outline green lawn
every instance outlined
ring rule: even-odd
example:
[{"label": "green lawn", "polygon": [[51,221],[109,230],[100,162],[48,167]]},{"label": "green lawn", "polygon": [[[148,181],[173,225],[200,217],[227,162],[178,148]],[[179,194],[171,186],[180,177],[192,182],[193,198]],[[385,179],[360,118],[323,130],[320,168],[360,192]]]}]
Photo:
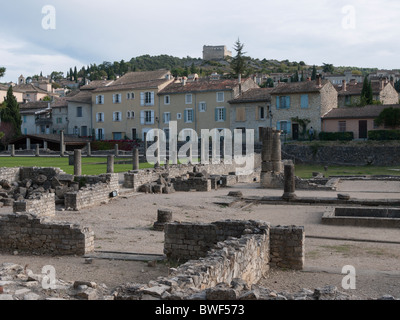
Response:
[{"label": "green lawn", "polygon": [[304,178],[311,178],[313,172],[319,172],[323,173],[326,177],[330,176],[343,175],[393,175],[400,176],[400,166],[394,167],[383,167],[367,165],[363,166],[328,166],[328,170],[326,172],[323,165],[295,165],[295,173],[297,177]]},{"label": "green lawn", "polygon": [[[56,167],[61,169],[68,174],[74,174],[74,167],[69,165],[68,157],[38,157],[0,157],[0,167],[19,167],[21,166],[30,167],[34,166],[39,167]],[[96,175],[106,173],[107,169],[107,157],[82,157],[82,174],[87,175]],[[115,158],[114,172],[124,172],[132,170],[132,163],[124,164],[117,164],[118,161],[130,162],[130,159],[122,158]],[[140,169],[154,167],[147,163],[140,163]]]}]

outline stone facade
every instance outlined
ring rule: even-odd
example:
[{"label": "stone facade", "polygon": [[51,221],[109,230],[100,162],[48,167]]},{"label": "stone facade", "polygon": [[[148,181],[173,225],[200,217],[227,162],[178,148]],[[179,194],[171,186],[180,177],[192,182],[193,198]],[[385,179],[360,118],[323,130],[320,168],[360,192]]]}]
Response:
[{"label": "stone facade", "polygon": [[77,255],[81,256],[94,251],[94,233],[87,228],[80,228],[79,226],[66,223],[53,223],[43,218],[38,218],[30,214],[25,213],[21,214],[12,214],[0,217],[0,251],[5,252],[12,252],[17,249],[20,252],[34,253],[44,255]]},{"label": "stone facade", "polygon": [[217,46],[205,46],[207,45],[203,46],[203,60],[222,60],[227,56],[231,57],[232,56],[232,52],[227,50],[227,48],[225,45]]}]

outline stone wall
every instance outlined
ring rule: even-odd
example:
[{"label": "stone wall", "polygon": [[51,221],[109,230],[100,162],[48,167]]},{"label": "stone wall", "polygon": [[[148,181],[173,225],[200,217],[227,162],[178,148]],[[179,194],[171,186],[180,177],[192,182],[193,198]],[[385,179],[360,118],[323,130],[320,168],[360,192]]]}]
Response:
[{"label": "stone wall", "polygon": [[26,179],[35,181],[34,180],[39,176],[37,175],[42,175],[46,176],[47,180],[47,181],[51,181],[55,176],[66,174],[64,171],[58,168],[46,167],[20,167],[19,170],[19,180],[22,180],[21,181]]},{"label": "stone wall", "polygon": [[69,192],[64,195],[65,206],[67,210],[73,210],[77,211],[86,208],[91,207],[103,202],[108,202],[110,199],[110,194],[115,191],[118,192],[119,190],[118,174],[105,174],[97,176],[76,176],[75,179],[82,184],[86,184],[79,191]]},{"label": "stone wall", "polygon": [[0,180],[6,180],[10,182],[10,183],[18,181],[19,179],[20,168],[7,168],[4,167],[0,168]]},{"label": "stone wall", "polygon": [[55,216],[55,193],[49,193],[47,194],[42,194],[35,199],[24,200],[22,201],[15,201],[13,205],[13,213],[24,212],[32,214],[38,217]]},{"label": "stone wall", "polygon": [[312,147],[303,145],[289,144],[284,144],[282,147],[282,157],[285,159],[294,159],[295,163],[315,164],[336,165],[351,165],[358,166],[370,164],[380,166],[393,166],[400,165],[400,146],[392,146],[388,145],[376,146],[370,146],[367,144],[363,144],[359,146],[340,145],[334,146],[325,146],[316,144],[316,146]]},{"label": "stone wall", "polygon": [[291,226],[278,226],[270,228],[270,254],[271,258],[270,262],[270,266],[273,267],[301,270],[304,266],[305,254],[305,235],[303,227]]},{"label": "stone wall", "polygon": [[[210,175],[229,175],[237,171],[235,170],[243,166],[235,163],[229,164],[220,163],[218,164],[209,164],[187,165],[172,165],[167,168],[163,167],[156,169],[150,169],[126,172],[124,176],[124,187],[138,190],[140,186],[157,181],[161,174],[168,173],[169,177],[172,178],[179,177],[185,175],[189,172],[206,172]],[[254,154],[254,170],[245,175],[237,175],[237,182],[252,182],[256,179],[259,180],[261,164],[261,158],[260,154]],[[243,158],[243,164],[245,160],[251,161],[252,157],[248,156]]]},{"label": "stone wall", "polygon": [[0,252],[12,252],[15,250],[22,253],[27,252],[31,254],[35,253],[43,255],[77,255],[81,256],[94,251],[94,234],[91,230],[67,223],[55,223],[43,218],[39,218],[27,213],[21,214],[12,214],[0,217]]}]

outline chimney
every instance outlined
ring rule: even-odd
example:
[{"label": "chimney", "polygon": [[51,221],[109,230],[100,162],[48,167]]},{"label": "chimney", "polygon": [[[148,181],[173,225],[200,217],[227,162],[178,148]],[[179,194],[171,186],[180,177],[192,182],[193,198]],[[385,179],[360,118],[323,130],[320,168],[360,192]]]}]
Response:
[{"label": "chimney", "polygon": [[346,80],[342,80],[342,91],[347,91],[347,87]]},{"label": "chimney", "polygon": [[383,90],[385,86],[385,80],[383,79],[382,78],[380,82],[381,86],[380,84],[380,90]]},{"label": "chimney", "polygon": [[322,86],[321,75],[317,75],[316,78],[316,84],[319,88],[320,87]]},{"label": "chimney", "polygon": [[183,76],[182,81],[183,86],[185,86],[187,82],[187,78],[185,76],[184,78]]}]

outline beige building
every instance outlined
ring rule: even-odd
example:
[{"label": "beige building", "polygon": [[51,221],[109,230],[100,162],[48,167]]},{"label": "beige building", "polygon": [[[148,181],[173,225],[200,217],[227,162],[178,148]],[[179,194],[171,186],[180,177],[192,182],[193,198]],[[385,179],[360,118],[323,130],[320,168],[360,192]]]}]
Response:
[{"label": "beige building", "polygon": [[176,121],[178,133],[186,129],[194,129],[200,138],[202,129],[230,129],[230,106],[229,101],[234,99],[244,92],[252,88],[258,88],[257,84],[251,79],[242,79],[240,83],[237,79],[222,79],[210,77],[191,80],[184,79],[176,80],[159,92],[160,100],[160,128],[167,132],[168,130],[170,121]]},{"label": "beige building", "polygon": [[335,88],[329,80],[322,80],[319,75],[315,81],[309,81],[289,83],[282,83],[271,92],[271,106],[273,127],[283,131],[283,137],[289,139],[296,139],[300,138],[303,132],[302,125],[293,119],[297,118],[300,120],[308,120],[309,122],[306,130],[313,128],[316,135],[322,130],[321,117],[331,110],[338,107],[338,94]]},{"label": "beige building", "polygon": [[95,136],[97,140],[107,140],[136,139],[138,138],[143,140],[146,136],[149,130],[159,128],[160,114],[159,112],[161,103],[158,93],[173,81],[170,71],[164,70],[147,72],[131,72],[126,74],[122,77],[108,85],[92,91],[92,103],[93,107],[92,114],[93,127],[95,132]]},{"label": "beige building", "polygon": [[[9,87],[4,85],[1,85],[0,83],[0,104],[2,103],[7,96],[7,94]],[[17,102],[21,103],[24,101],[23,98],[23,92],[20,92],[17,88],[16,90],[14,86],[13,88],[13,94],[16,98]]]},{"label": "beige building", "polygon": [[232,57],[232,52],[228,50],[226,46],[225,45],[213,46],[209,46],[205,45],[204,47],[203,45],[203,60],[221,60],[228,56],[228,57]]},{"label": "beige building", "polygon": [[[339,86],[335,86],[338,92],[338,105],[340,108],[348,106],[354,106],[360,103],[361,99],[361,95],[363,83],[353,82],[350,83],[344,82]],[[399,101],[399,94],[395,89],[393,83],[383,79],[375,81],[371,81],[371,83],[373,94],[373,100],[378,101],[385,105],[390,104],[397,104]]]}]

